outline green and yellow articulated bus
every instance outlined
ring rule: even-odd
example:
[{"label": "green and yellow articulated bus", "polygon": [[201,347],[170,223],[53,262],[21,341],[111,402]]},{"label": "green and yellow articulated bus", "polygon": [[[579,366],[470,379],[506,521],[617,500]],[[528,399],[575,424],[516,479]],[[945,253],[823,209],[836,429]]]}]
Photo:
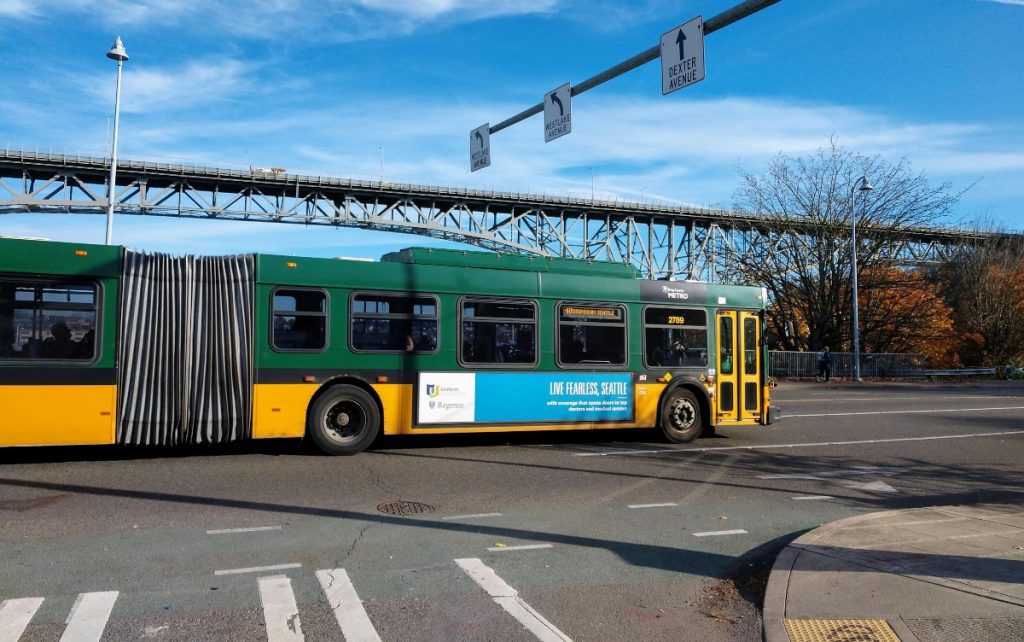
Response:
[{"label": "green and yellow articulated bus", "polygon": [[220,257],[176,257],[105,246],[0,238],[0,446],[97,444],[162,445],[222,443],[250,439],[306,437],[330,454],[353,454],[366,448],[380,435],[642,428],[658,427],[671,442],[688,442],[718,426],[764,426],[773,422],[764,340],[765,290],[755,287],[640,279],[634,267],[615,263],[416,248],[388,254],[379,261],[307,258],[261,254]]}]

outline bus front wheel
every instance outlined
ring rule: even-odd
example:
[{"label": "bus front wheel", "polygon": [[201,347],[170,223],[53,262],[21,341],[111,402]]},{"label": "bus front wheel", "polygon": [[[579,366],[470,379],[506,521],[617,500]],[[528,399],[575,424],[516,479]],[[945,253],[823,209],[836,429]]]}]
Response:
[{"label": "bus front wheel", "polygon": [[703,421],[699,402],[693,393],[685,389],[677,389],[669,394],[662,405],[661,414],[661,427],[664,434],[669,441],[676,443],[689,443],[698,437],[703,431]]},{"label": "bus front wheel", "polygon": [[347,384],[330,389],[317,399],[311,409],[308,422],[308,431],[315,444],[325,453],[335,455],[351,455],[365,450],[376,438],[380,430],[381,414],[376,402],[370,394],[359,388]]}]

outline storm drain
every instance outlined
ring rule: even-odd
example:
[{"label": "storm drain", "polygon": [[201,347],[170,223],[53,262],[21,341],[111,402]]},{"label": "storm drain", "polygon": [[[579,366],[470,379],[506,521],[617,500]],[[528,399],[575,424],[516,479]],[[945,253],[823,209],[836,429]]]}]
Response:
[{"label": "storm drain", "polygon": [[434,512],[435,508],[425,503],[406,501],[399,501],[395,502],[383,503],[377,506],[377,510],[382,513],[390,515],[401,516],[413,515]]}]

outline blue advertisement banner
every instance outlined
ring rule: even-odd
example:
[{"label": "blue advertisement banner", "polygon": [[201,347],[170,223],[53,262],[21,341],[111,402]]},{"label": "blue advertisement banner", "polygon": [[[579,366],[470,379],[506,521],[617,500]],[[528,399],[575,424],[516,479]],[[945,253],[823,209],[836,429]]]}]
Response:
[{"label": "blue advertisement banner", "polygon": [[633,419],[633,395],[632,376],[628,374],[572,373],[476,373],[475,394],[475,421],[480,422],[514,422],[518,423],[539,422],[603,422],[628,421]]}]

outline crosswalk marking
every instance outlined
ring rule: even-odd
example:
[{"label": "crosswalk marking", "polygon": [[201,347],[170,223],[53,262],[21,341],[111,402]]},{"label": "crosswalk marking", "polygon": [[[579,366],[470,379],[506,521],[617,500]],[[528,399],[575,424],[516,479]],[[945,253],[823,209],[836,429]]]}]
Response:
[{"label": "crosswalk marking", "polygon": [[16,641],[27,627],[33,616],[43,602],[45,598],[23,598],[6,600],[0,603],[0,642]]},{"label": "crosswalk marking", "polygon": [[329,570],[319,570],[316,574],[345,638],[346,642],[382,642],[367,614],[358,595],[345,570],[340,568]]},{"label": "crosswalk marking", "polygon": [[64,634],[60,637],[60,642],[99,642],[119,593],[116,591],[80,593],[70,612]]},{"label": "crosswalk marking", "polygon": [[543,642],[572,642],[572,640],[537,612],[518,596],[517,591],[501,579],[492,569],[485,565],[477,558],[465,558],[454,560],[494,601]]},{"label": "crosswalk marking", "polygon": [[[454,560],[493,600],[542,642],[573,642],[570,638],[519,597],[517,592],[476,557]],[[346,642],[382,642],[345,569],[316,570],[316,575]],[[258,576],[257,583],[265,623],[268,642],[305,642],[297,602],[290,577],[284,575]],[[60,642],[99,642],[107,625],[119,595],[117,591],[80,593],[68,615]],[[0,602],[0,642],[18,642],[44,601],[42,597],[11,599]]]},{"label": "crosswalk marking", "polygon": [[282,575],[259,577],[258,582],[261,603],[263,608],[268,642],[303,642],[304,638],[298,613],[298,609],[290,579]]}]

